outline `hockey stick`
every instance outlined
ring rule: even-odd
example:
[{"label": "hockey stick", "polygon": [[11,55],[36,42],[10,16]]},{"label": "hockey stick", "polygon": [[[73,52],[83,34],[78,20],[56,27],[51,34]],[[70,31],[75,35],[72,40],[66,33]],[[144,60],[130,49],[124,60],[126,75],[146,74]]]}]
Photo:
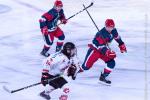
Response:
[{"label": "hockey stick", "polygon": [[[91,2],[91,4],[86,7],[83,7],[85,8],[81,10],[74,14],[68,18],[66,19],[68,20],[72,18],[85,10],[92,6],[93,6],[93,2]],[[63,23],[60,23],[56,26],[58,26]]]},{"label": "hockey stick", "polygon": [[[86,10],[86,11],[93,23],[97,29],[99,31],[100,31],[98,27],[92,17],[87,9]],[[83,4],[84,9],[85,7],[85,5]]]},{"label": "hockey stick", "polygon": [[[41,84],[41,82],[39,82],[34,84],[26,86],[25,87],[14,90],[10,90],[5,86],[3,86],[3,89],[8,92],[10,93],[14,93],[22,90],[27,89],[31,87],[33,87]],[[58,76],[50,79],[48,79],[48,83],[49,82],[62,76]]]},{"label": "hockey stick", "polygon": [[90,3],[92,4],[88,5],[90,6],[84,7],[84,9],[80,10],[80,11],[66,19],[68,20],[80,13],[87,9],[93,5],[93,2]]},{"label": "hockey stick", "polygon": [[[99,33],[99,31],[100,31],[98,27],[92,17],[87,9],[85,9],[90,18],[97,29]],[[106,45],[110,50],[110,48],[107,42],[106,41]],[[101,35],[104,41],[105,41],[103,36]],[[85,7],[85,5],[83,4],[84,9]]]},{"label": "hockey stick", "polygon": [[14,93],[28,88],[41,84],[41,82],[40,82],[33,84],[25,87],[14,90],[10,90],[5,86],[3,86],[3,89],[8,92],[10,93]]}]

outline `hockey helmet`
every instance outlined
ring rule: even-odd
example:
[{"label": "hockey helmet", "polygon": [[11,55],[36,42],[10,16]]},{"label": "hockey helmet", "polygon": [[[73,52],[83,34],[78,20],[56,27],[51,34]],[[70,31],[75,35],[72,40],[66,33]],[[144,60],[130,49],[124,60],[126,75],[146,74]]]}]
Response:
[{"label": "hockey helmet", "polygon": [[70,60],[70,57],[73,57],[76,53],[76,49],[75,45],[71,42],[66,42],[63,47],[62,52],[62,53],[68,57]]},{"label": "hockey helmet", "polygon": [[63,4],[61,0],[56,0],[54,4],[55,7],[63,7]]},{"label": "hockey helmet", "polygon": [[113,19],[106,19],[105,24],[106,27],[110,27],[114,28],[115,27],[115,23],[114,23]]}]

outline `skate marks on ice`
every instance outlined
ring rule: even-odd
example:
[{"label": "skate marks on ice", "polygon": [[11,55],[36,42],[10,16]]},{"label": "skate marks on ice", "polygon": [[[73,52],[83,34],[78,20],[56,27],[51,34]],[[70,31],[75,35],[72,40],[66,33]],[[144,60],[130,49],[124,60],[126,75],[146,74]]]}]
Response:
[{"label": "skate marks on ice", "polygon": [[0,81],[0,84],[9,84],[9,82],[4,81]]},{"label": "skate marks on ice", "polygon": [[[23,75],[30,76],[38,77],[40,76],[36,76],[36,75],[29,72],[26,72],[15,68],[3,66],[1,66],[4,70],[5,68],[5,71],[13,72],[19,74],[19,75]],[[1,82],[0,83],[9,83],[7,82],[3,81]]]},{"label": "skate marks on ice", "polygon": [[[101,84],[99,80],[99,73],[98,73],[94,75],[91,74],[93,73],[89,73],[88,77],[86,74],[86,76],[84,75],[79,75],[78,74],[77,79],[74,84],[78,84],[82,86],[94,87],[105,88],[111,88],[125,90],[129,91],[132,90],[144,91],[144,71],[136,70],[132,70],[128,69],[130,70],[125,69],[127,70],[119,69],[115,69],[114,73],[111,74],[110,77],[107,78],[110,79],[112,81],[111,85],[109,85]],[[137,78],[138,76],[138,80]],[[149,83],[150,85],[150,82]]]},{"label": "skate marks on ice", "polygon": [[24,2],[19,0],[12,0],[15,2],[19,4],[28,8],[30,8],[36,11],[40,12],[44,12],[45,11],[29,3]]},{"label": "skate marks on ice", "polygon": [[6,5],[0,4],[0,14],[6,13],[12,10],[12,8]]},{"label": "skate marks on ice", "polygon": [[[7,36],[0,37],[0,41],[1,39],[3,41],[8,39],[10,41],[9,39],[15,39],[19,39],[19,37],[26,36],[28,32],[29,35],[29,33],[38,32],[40,30],[36,29],[32,30],[34,29],[31,30],[28,30],[14,33],[8,33],[11,35],[5,35]],[[34,34],[33,34],[34,36],[36,35]],[[31,33],[30,36],[32,35]],[[20,33],[21,33],[21,34],[20,35]],[[40,34],[39,33],[39,35],[40,35]],[[18,38],[16,38],[16,37],[17,37]],[[11,42],[12,42],[12,41],[11,40]]]}]

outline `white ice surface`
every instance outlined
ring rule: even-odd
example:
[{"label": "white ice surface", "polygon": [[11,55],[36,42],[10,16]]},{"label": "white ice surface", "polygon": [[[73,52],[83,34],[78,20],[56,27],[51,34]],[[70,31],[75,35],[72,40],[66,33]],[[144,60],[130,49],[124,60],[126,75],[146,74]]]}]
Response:
[{"label": "white ice surface", "polygon": [[[101,72],[105,66],[105,63],[100,60],[94,64],[94,65],[90,70],[83,73],[78,76],[76,80],[70,82],[71,87],[71,91],[70,100],[150,100],[150,57],[150,4],[150,0],[94,0],[94,6],[88,9],[99,28],[101,28],[104,26],[104,22],[106,18],[112,18],[114,19],[119,33],[126,44],[128,52],[125,54],[121,54],[117,45],[114,40],[111,47],[117,54],[116,62],[116,66],[109,78],[113,81],[111,86],[105,86],[98,83],[98,79]],[[40,32],[38,20],[43,13],[51,8],[53,5],[54,0],[0,0],[0,67],[0,100],[45,100],[38,95],[43,89],[42,85],[36,86],[32,88],[20,91],[13,94],[8,93],[2,89],[3,86],[7,86],[10,90],[14,90],[23,87],[40,81],[43,57],[39,54],[42,48],[44,43]],[[93,38],[97,31],[89,17],[85,11],[71,19],[69,21],[66,25],[62,25],[60,26],[63,30],[66,36],[65,41],[70,41],[74,42],[77,46],[78,51],[78,55],[82,63],[88,49],[87,44],[91,42]],[[88,5],[92,1],[88,0],[63,0],[66,17],[69,17],[83,8],[82,4]],[[60,91],[56,90],[51,94],[52,100],[58,100],[58,96],[60,95]],[[55,42],[50,52],[53,53],[55,49]]]}]

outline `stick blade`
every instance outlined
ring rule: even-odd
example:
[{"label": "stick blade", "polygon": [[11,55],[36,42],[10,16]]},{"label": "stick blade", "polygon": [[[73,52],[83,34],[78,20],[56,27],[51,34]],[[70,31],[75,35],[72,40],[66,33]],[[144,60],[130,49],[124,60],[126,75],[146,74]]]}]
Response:
[{"label": "stick blade", "polygon": [[86,8],[83,9],[86,9],[92,6],[93,6],[94,3],[92,2],[91,2],[89,6],[88,4],[87,8],[84,4],[82,5]]},{"label": "stick blade", "polygon": [[91,2],[91,7],[94,3],[95,2]]},{"label": "stick blade", "polygon": [[13,92],[10,90],[5,86],[3,86],[3,88],[6,92],[11,93]]}]

